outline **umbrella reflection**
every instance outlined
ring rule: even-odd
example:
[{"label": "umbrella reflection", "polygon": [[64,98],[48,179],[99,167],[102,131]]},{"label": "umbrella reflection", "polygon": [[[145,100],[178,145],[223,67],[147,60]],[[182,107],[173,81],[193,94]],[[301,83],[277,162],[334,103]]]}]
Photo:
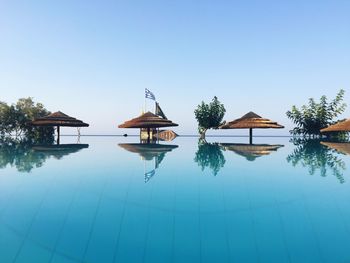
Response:
[{"label": "umbrella reflection", "polygon": [[232,151],[239,155],[244,157],[249,161],[253,161],[257,158],[265,155],[269,155],[271,152],[275,152],[280,148],[285,146],[283,145],[278,145],[280,144],[275,145],[265,144],[236,144],[226,143],[222,143],[220,144],[223,149],[228,151]]},{"label": "umbrella reflection", "polygon": [[350,143],[348,142],[321,142],[321,144],[335,150],[340,153],[347,155],[350,155]]},{"label": "umbrella reflection", "polygon": [[48,156],[49,157],[53,157],[57,159],[60,159],[65,156],[74,153],[81,151],[81,150],[89,147],[89,144],[62,144],[56,145],[58,144],[54,145],[42,145],[32,146],[32,150],[36,152],[44,154]]},{"label": "umbrella reflection", "polygon": [[[130,152],[139,154],[139,155],[144,162],[144,173],[145,183],[146,183],[155,175],[156,171],[156,169],[158,169],[160,164],[163,160],[167,152],[169,152],[176,148],[178,148],[178,145],[167,145],[155,143],[122,143],[117,145],[121,146],[120,147]],[[147,172],[146,169],[146,161],[152,161],[154,158],[154,168]]]}]

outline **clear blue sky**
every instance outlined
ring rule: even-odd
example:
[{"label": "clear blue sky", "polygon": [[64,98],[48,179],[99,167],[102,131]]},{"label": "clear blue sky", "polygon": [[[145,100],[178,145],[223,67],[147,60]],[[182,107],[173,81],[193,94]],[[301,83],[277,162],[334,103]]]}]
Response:
[{"label": "clear blue sky", "polygon": [[[215,95],[225,104],[227,111],[225,119],[230,120],[237,118],[251,110],[261,115],[277,121],[287,126],[283,131],[268,130],[268,134],[287,134],[291,124],[284,114],[294,104],[299,105],[305,103],[309,97],[319,98],[323,94],[333,97],[340,88],[345,89],[349,108],[342,117],[350,117],[350,1],[324,1],[320,0],[284,1],[193,1],[189,0],[173,1],[73,1],[32,1],[0,0],[0,100],[10,103],[15,102],[18,98],[31,96],[52,111],[60,110],[90,123],[90,127],[82,131],[86,134],[118,134],[126,132],[117,128],[118,124],[140,113],[144,102],[144,88],[148,88],[155,94],[167,116],[181,125],[175,130],[182,134],[193,134],[197,132],[193,111],[197,104],[203,100],[208,101]],[[220,134],[246,134],[246,131],[220,131]],[[257,131],[256,134],[266,134],[266,131]],[[65,129],[65,133],[76,132]]]}]

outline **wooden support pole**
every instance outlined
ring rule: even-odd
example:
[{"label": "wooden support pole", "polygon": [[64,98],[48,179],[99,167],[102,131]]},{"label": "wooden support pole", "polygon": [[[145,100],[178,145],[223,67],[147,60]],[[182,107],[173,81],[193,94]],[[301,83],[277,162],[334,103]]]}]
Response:
[{"label": "wooden support pole", "polygon": [[57,144],[60,144],[60,126],[57,126]]},{"label": "wooden support pole", "polygon": [[252,141],[253,134],[253,130],[251,127],[249,130],[249,143],[252,144],[253,140]]}]

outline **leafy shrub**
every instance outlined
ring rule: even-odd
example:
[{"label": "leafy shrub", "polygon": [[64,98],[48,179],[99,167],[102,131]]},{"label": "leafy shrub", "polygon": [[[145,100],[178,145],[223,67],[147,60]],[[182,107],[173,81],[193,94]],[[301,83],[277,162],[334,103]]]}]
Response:
[{"label": "leafy shrub", "polygon": [[203,101],[202,102],[201,104],[196,107],[198,108],[194,111],[198,124],[198,130],[202,138],[204,138],[207,130],[212,128],[216,130],[219,126],[223,124],[222,120],[226,111],[226,110],[223,104],[222,105],[216,96],[215,96],[212,101],[208,104]]},{"label": "leafy shrub", "polygon": [[[345,91],[341,89],[333,100],[334,101],[328,102],[326,96],[322,96],[319,102],[317,102],[311,97],[307,105],[303,105],[300,109],[295,106],[292,106],[292,109],[286,113],[287,117],[292,120],[296,127],[289,132],[293,135],[299,135],[309,137],[320,137],[321,135],[320,130],[338,122],[334,120],[334,119],[344,112],[346,107],[346,103],[343,103]],[[340,135],[345,133],[339,133]]]}]

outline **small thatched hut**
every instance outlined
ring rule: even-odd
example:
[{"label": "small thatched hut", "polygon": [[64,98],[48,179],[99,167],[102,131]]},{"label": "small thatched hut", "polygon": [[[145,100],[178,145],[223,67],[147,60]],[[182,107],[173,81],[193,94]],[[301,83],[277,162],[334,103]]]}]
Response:
[{"label": "small thatched hut", "polygon": [[335,132],[350,132],[350,119],[348,119],[343,121],[342,121],[328,127],[320,130],[322,132],[320,133]]},{"label": "small thatched hut", "polygon": [[233,121],[227,123],[219,127],[221,129],[249,129],[250,144],[251,142],[252,144],[252,130],[257,128],[261,129],[272,128],[283,128],[285,127],[281,125],[276,122],[270,120],[262,117],[258,115],[253,112],[249,112],[240,118]]},{"label": "small thatched hut", "polygon": [[60,135],[60,127],[87,127],[90,125],[82,121],[75,118],[69,116],[59,111],[48,115],[44,117],[38,118],[30,123],[34,126],[42,126],[53,127],[57,127],[57,142],[59,145]]},{"label": "small thatched hut", "polygon": [[158,128],[169,127],[178,126],[178,124],[174,123],[170,120],[162,118],[150,112],[146,112],[140,116],[127,121],[117,127],[122,128],[135,128],[146,129],[147,131],[147,136],[149,140],[152,137],[151,130]]}]

